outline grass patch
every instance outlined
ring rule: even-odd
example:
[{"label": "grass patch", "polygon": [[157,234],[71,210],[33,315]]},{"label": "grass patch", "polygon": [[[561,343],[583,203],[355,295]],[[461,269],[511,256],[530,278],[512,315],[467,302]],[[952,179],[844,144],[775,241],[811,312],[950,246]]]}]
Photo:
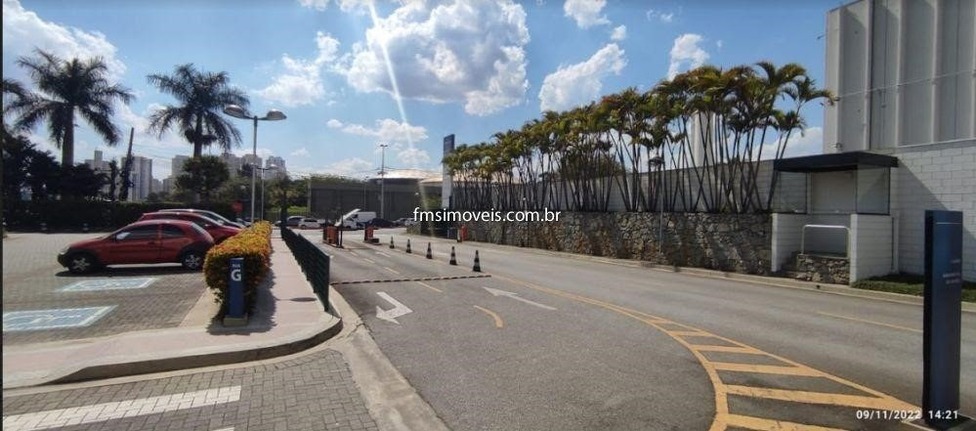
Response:
[{"label": "grass patch", "polygon": [[[850,287],[862,289],[920,296],[924,295],[924,276],[912,274],[893,274],[854,282]],[[976,282],[964,281],[962,289],[962,300],[968,302],[976,302]]]}]

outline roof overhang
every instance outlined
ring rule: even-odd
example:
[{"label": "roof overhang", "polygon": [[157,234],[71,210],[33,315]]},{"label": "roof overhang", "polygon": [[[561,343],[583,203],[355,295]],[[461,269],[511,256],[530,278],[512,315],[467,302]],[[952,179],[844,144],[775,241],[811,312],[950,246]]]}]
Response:
[{"label": "roof overhang", "polygon": [[774,171],[786,172],[813,173],[820,172],[849,171],[862,169],[898,167],[898,158],[891,156],[867,152],[857,151],[853,152],[846,152],[781,159],[774,161]]}]

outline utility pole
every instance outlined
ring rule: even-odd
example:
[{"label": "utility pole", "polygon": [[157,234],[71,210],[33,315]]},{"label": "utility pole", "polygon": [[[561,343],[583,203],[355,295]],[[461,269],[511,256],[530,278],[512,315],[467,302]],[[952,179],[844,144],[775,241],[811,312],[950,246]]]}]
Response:
[{"label": "utility pole", "polygon": [[126,158],[124,162],[121,174],[121,182],[122,182],[119,194],[119,201],[124,201],[128,200],[130,174],[132,166],[132,149],[134,137],[134,126],[130,130],[130,136]]},{"label": "utility pole", "polygon": [[380,144],[381,150],[380,192],[380,218],[385,220],[384,208],[385,210],[385,148],[389,146],[389,144]]}]

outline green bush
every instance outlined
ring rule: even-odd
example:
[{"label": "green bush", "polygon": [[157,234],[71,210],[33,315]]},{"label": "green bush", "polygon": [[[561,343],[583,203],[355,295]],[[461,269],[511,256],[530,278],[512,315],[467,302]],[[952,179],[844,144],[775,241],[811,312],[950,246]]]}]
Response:
[{"label": "green bush", "polygon": [[7,230],[12,231],[28,232],[41,230],[41,223],[45,223],[48,229],[54,231],[82,231],[86,223],[91,231],[111,231],[136,221],[143,213],[156,211],[166,208],[185,208],[189,207],[212,210],[225,216],[233,215],[230,204],[190,204],[175,202],[118,202],[75,200],[43,200],[41,201],[21,201],[4,203],[3,217]]},{"label": "green bush", "polygon": [[[851,286],[860,289],[889,292],[919,296],[924,296],[924,276],[915,274],[901,273],[903,274],[894,274],[862,280],[854,282]],[[976,282],[964,281],[962,288],[962,300],[968,302],[976,302]]]},{"label": "green bush", "polygon": [[203,269],[207,285],[215,295],[215,300],[220,306],[220,316],[225,315],[228,310],[227,295],[229,283],[230,259],[240,257],[244,259],[244,266],[243,277],[245,309],[251,310],[254,304],[257,286],[264,280],[270,269],[270,261],[271,249],[270,238],[273,226],[268,222],[260,221],[245,229],[238,234],[211,248],[206,256]]}]

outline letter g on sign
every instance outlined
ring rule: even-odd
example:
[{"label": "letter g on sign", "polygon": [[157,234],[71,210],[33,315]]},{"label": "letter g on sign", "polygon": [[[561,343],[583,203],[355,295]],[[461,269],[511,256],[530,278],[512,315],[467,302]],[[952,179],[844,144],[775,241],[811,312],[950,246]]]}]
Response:
[{"label": "letter g on sign", "polygon": [[232,281],[239,282],[242,280],[242,272],[240,268],[233,268],[230,275]]}]

